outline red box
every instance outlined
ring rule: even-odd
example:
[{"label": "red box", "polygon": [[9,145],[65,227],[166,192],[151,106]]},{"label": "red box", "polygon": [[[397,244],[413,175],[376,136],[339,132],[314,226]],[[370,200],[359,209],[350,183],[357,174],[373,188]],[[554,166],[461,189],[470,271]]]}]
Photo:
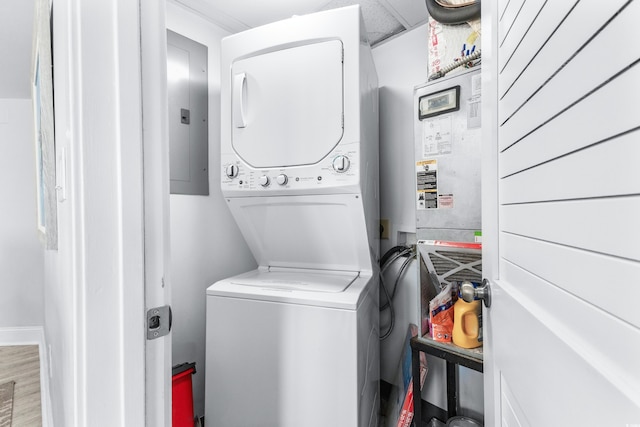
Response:
[{"label": "red box", "polygon": [[183,363],[172,368],[172,427],[194,427],[194,422],[193,396],[192,383],[192,376],[195,372],[195,363]]}]

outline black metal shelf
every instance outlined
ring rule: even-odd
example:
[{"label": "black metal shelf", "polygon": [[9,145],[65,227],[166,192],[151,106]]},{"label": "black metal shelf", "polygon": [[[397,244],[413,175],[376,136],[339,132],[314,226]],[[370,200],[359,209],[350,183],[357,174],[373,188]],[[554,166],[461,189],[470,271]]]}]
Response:
[{"label": "black metal shelf", "polygon": [[[456,376],[457,374],[456,365],[464,366],[468,368],[479,372],[483,372],[483,352],[482,347],[474,349],[465,349],[450,343],[446,343],[435,341],[428,336],[422,337],[415,337],[410,340],[412,355],[412,372],[413,378],[419,378],[420,363],[419,354],[421,352],[446,360],[447,384],[447,415],[449,418],[455,416],[457,412],[458,402],[458,397]],[[427,424],[422,420],[422,409],[421,400],[414,398],[414,421],[413,425],[420,427]],[[414,392],[414,396],[421,396],[420,381],[413,381]]]}]

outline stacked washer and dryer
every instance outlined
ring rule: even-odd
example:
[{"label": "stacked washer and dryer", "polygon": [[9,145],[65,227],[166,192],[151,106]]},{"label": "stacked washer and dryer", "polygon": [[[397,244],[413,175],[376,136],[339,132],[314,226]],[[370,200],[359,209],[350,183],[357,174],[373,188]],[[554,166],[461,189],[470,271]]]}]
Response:
[{"label": "stacked washer and dryer", "polygon": [[206,425],[212,427],[245,426],[300,427],[374,427],[378,425],[379,400],[379,325],[378,285],[379,229],[378,171],[378,88],[377,77],[359,6],[352,6],[284,20],[224,38],[221,49],[221,187],[231,212],[258,263],[258,269],[217,282],[207,289],[206,366]]}]

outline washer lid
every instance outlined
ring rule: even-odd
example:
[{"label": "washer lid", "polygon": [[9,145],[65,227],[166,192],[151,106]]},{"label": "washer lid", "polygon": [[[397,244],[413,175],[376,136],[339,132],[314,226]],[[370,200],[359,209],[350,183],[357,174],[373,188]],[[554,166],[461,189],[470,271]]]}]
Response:
[{"label": "washer lid", "polygon": [[290,271],[284,271],[280,269],[265,270],[259,269],[228,279],[230,283],[238,285],[250,286],[265,289],[336,293],[344,291],[358,276],[358,273],[354,272],[314,271],[308,271],[296,269],[287,269]]},{"label": "washer lid", "polygon": [[328,194],[330,195],[241,197],[227,199],[228,205],[259,266],[293,268],[315,271],[372,271],[373,267],[361,197],[353,194]]}]

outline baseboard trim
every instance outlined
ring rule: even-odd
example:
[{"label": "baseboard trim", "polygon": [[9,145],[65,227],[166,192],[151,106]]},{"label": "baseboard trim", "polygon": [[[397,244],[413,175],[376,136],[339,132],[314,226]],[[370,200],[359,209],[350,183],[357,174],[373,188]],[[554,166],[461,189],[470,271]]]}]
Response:
[{"label": "baseboard trim", "polygon": [[44,332],[42,327],[36,326],[31,327],[14,327],[8,328],[6,327],[0,328],[0,345],[15,345],[44,344]]},{"label": "baseboard trim", "polygon": [[21,345],[38,345],[39,350],[40,368],[40,386],[43,427],[53,427],[53,421],[49,389],[49,374],[50,370],[48,352],[43,326],[34,326],[30,327],[0,327],[0,346]]}]

